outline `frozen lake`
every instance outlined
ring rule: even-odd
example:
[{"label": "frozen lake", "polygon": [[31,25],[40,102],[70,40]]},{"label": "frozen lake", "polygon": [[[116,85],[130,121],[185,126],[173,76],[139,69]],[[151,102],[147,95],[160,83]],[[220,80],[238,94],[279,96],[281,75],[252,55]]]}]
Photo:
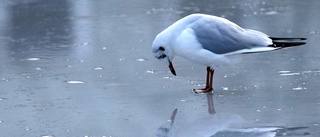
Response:
[{"label": "frozen lake", "polygon": [[261,54],[244,55],[238,63],[215,70],[214,90],[213,96],[217,113],[228,113],[241,116],[246,122],[246,126],[308,126],[307,131],[311,133],[310,137],[318,137],[320,133],[320,79],[320,48],[319,44],[320,34],[320,17],[319,10],[320,4],[319,0],[297,1],[285,0],[281,1],[227,0],[223,2],[217,1],[204,1],[180,0],[172,2],[171,0],[159,1],[141,0],[121,1],[115,0],[101,1],[69,0],[65,1],[61,0],[50,1],[40,0],[8,0],[0,4],[0,136],[7,137],[64,137],[103,137],[148,137],[155,136],[157,128],[165,122],[175,108],[180,109],[176,118],[176,124],[181,126],[191,122],[196,119],[207,115],[207,100],[205,95],[191,93],[193,88],[202,87],[205,82],[206,67],[195,64],[178,57],[174,60],[177,76],[172,75],[165,64],[155,58],[151,51],[151,45],[154,38],[158,33],[177,20],[192,13],[204,13],[224,17],[243,27],[262,31],[272,36],[285,37],[308,37],[307,45]]}]

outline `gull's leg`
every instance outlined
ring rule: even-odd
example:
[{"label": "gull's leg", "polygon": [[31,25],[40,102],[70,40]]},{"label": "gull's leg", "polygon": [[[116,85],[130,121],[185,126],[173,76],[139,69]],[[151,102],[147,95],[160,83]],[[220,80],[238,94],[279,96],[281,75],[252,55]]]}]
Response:
[{"label": "gull's leg", "polygon": [[210,75],[211,71],[210,73],[210,67],[207,67],[207,71],[206,82],[206,87],[203,89],[205,89],[209,88],[210,82],[210,77],[211,73]]},{"label": "gull's leg", "polygon": [[213,69],[212,71],[210,67],[207,67],[207,72],[206,83],[206,87],[202,89],[194,89],[192,90],[196,93],[203,93],[212,92],[213,90],[212,84],[213,82],[213,77],[214,71]]},{"label": "gull's leg", "polygon": [[208,85],[209,90],[211,90],[212,92],[213,88],[213,82],[214,72],[213,68],[212,71],[209,66],[208,68],[210,69],[208,71],[210,72],[210,76],[209,81],[210,79],[209,83],[209,87]]}]

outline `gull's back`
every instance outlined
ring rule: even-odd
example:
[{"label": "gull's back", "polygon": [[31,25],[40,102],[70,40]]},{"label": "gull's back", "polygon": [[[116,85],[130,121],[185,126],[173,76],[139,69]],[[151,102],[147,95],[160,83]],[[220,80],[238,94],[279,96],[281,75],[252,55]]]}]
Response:
[{"label": "gull's back", "polygon": [[193,30],[197,40],[203,47],[203,48],[208,50],[216,54],[224,54],[244,49],[249,49],[257,47],[264,47],[268,46],[272,44],[272,40],[265,34],[261,32],[253,30],[248,29],[244,29],[232,22],[224,18],[214,16],[206,15],[199,15],[202,17],[198,19],[188,26]]}]

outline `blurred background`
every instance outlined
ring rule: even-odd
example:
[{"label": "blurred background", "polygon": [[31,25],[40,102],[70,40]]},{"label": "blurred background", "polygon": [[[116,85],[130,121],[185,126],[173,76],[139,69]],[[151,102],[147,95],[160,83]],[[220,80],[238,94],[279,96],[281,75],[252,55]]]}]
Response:
[{"label": "blurred background", "polygon": [[0,5],[0,136],[20,136],[27,137],[62,136],[123,137],[154,136],[157,128],[163,124],[170,116],[173,109],[179,109],[176,119],[178,125],[185,125],[196,119],[207,115],[206,95],[194,94],[190,91],[194,88],[202,87],[205,83],[206,67],[198,65],[178,57],[174,59],[177,76],[172,76],[165,64],[154,58],[151,49],[152,41],[157,34],[176,21],[185,16],[194,13],[205,13],[226,18],[245,28],[255,29],[276,37],[308,37],[307,44],[299,47],[260,54],[243,55],[240,62],[215,70],[214,90],[215,105],[217,113],[229,113],[239,115],[247,122],[245,126],[272,126],[276,125],[303,126],[308,126],[310,134],[315,137],[319,135],[320,107],[320,96],[319,87],[320,67],[319,60],[320,16],[319,12],[320,2],[316,0],[297,1],[287,0],[278,1],[272,0],[229,0],[221,1],[165,0],[161,1],[149,0],[110,0],[106,1],[100,0],[95,1],[85,0],[3,0]]}]

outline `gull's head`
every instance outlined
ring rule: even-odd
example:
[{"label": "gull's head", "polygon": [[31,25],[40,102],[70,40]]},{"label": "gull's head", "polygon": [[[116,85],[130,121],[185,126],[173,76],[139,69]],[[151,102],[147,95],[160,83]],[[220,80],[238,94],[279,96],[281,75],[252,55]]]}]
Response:
[{"label": "gull's head", "polygon": [[155,57],[156,58],[164,62],[168,65],[170,70],[173,75],[176,75],[172,62],[172,61],[174,57],[174,52],[171,46],[171,44],[170,39],[167,38],[162,36],[161,33],[154,39],[152,46],[152,51]]}]

